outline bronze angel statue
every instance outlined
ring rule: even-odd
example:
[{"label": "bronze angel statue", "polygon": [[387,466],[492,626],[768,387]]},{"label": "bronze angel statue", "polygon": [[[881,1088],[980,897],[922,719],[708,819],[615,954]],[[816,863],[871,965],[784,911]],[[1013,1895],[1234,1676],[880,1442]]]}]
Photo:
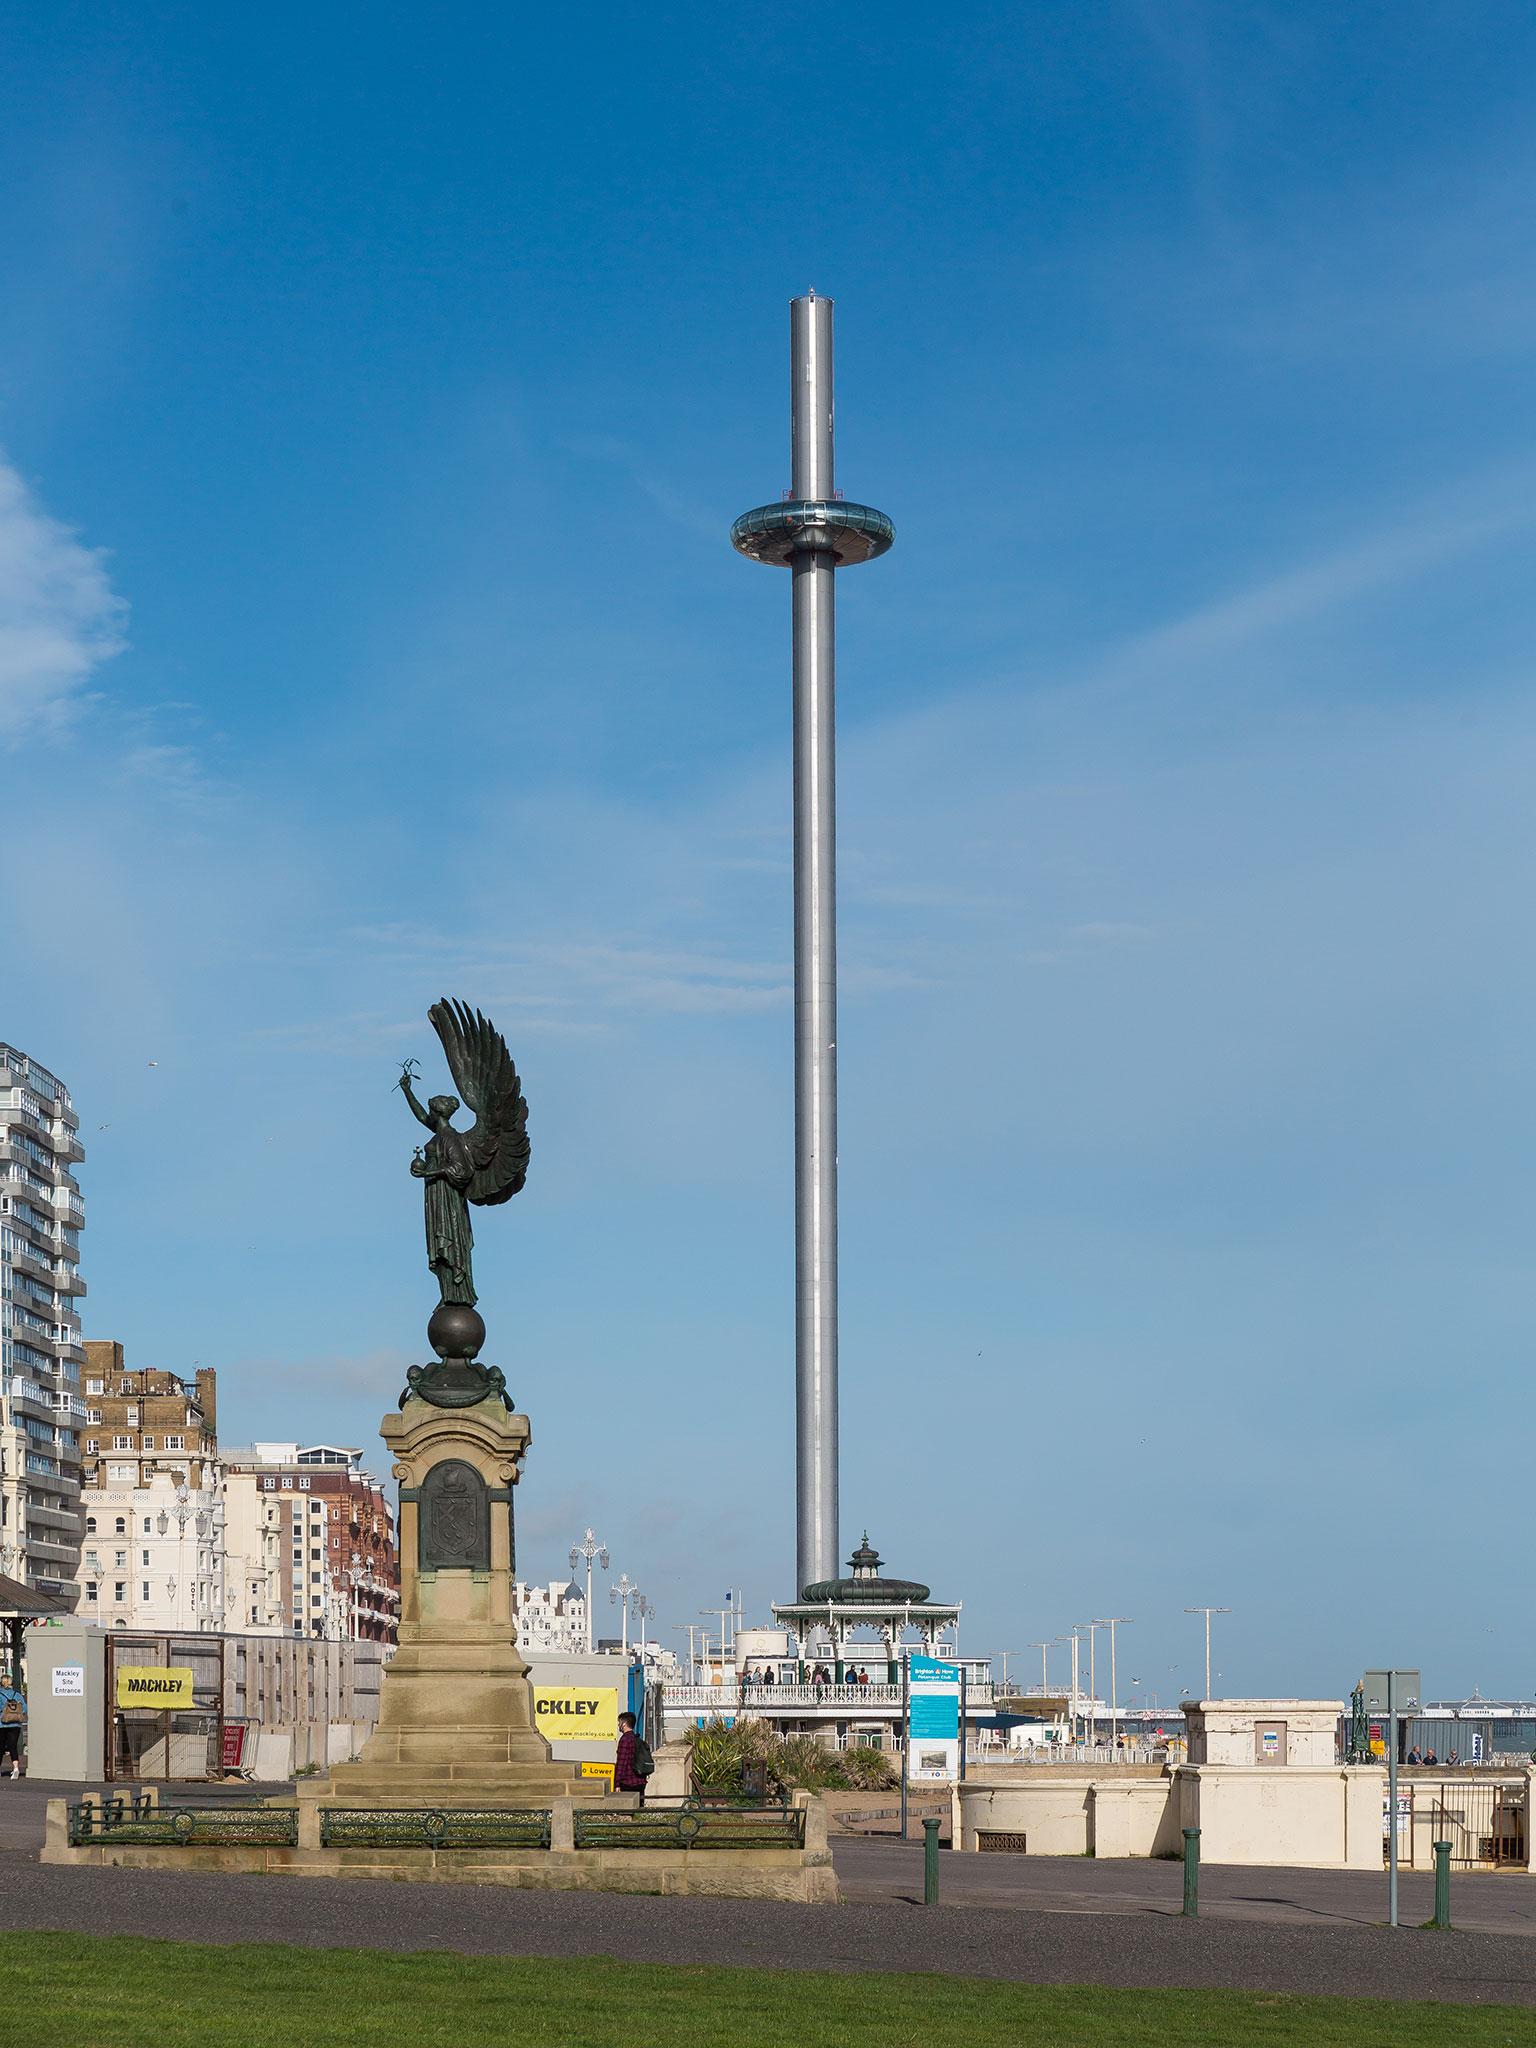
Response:
[{"label": "bronze angel statue", "polygon": [[423,1108],[411,1085],[416,1062],[405,1061],[398,1084],[415,1117],[433,1134],[412,1160],[411,1173],[423,1181],[428,1262],[439,1283],[441,1304],[473,1307],[477,1300],[472,1271],[473,1236],[468,1204],[494,1205],[506,1202],[524,1187],[530,1153],[526,1130],[527,1106],[513,1062],[503,1037],[479,1011],[451,998],[433,1004],[427,1014],[438,1035],[459,1095],[477,1120],[467,1133],[454,1128],[451,1120],[460,1107],[459,1097],[434,1094]]}]

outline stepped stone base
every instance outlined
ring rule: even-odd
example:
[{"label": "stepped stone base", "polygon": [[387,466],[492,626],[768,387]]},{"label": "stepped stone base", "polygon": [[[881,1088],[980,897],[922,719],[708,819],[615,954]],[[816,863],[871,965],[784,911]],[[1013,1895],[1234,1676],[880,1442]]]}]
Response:
[{"label": "stepped stone base", "polygon": [[[440,1409],[414,1397],[380,1426],[401,1484],[402,1609],[398,1650],[384,1671],[378,1726],[356,1761],[334,1766],[327,1777],[298,1787],[302,1845],[318,1850],[317,1811],[324,1807],[547,1807],[574,1796],[581,1783],[578,1766],[553,1761],[548,1744],[535,1725],[527,1667],[517,1646],[512,1606],[513,1548],[512,1493],[531,1435],[527,1417],[509,1414],[495,1397],[461,1409]],[[477,1473],[488,1497],[481,1561],[462,1567],[428,1567],[423,1560],[433,1554],[433,1533],[421,1526],[423,1492],[433,1468],[448,1459]],[[449,1859],[486,1852],[449,1851]]]}]

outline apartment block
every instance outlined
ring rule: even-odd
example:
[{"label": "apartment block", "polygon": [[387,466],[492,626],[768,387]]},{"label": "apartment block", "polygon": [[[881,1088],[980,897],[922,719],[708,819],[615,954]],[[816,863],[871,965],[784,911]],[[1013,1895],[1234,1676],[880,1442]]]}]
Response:
[{"label": "apartment block", "polygon": [[85,1349],[81,1511],[85,1525],[78,1573],[81,1611],[104,1626],[137,1630],[214,1632],[239,1625],[226,1577],[225,1513],[216,1444],[216,1373],[201,1369],[191,1383],[162,1368],[127,1368],[122,1343],[91,1339]]},{"label": "apartment block", "polygon": [[69,1092],[55,1075],[21,1050],[0,1042],[0,1571],[73,1603],[81,1536],[80,1377],[84,1359],[76,1300],[86,1292],[77,1262],[85,1206],[72,1169],[85,1157]]},{"label": "apartment block", "polygon": [[192,1491],[203,1487],[206,1468],[217,1461],[216,1371],[200,1368],[192,1383],[159,1368],[126,1369],[121,1342],[91,1340],[84,1345],[84,1429],[81,1462],[85,1484],[147,1485],[157,1474],[176,1474]]},{"label": "apartment block", "polygon": [[[239,1584],[247,1606],[242,1627],[265,1630],[278,1615],[283,1632],[332,1639],[395,1642],[398,1628],[399,1578],[393,1511],[385,1483],[362,1470],[360,1449],[266,1441],[224,1457],[224,1483],[231,1540],[227,1569],[230,1585]],[[236,1555],[231,1534],[238,1526],[243,1549]],[[249,1619],[252,1607],[261,1611],[259,1621]]]}]

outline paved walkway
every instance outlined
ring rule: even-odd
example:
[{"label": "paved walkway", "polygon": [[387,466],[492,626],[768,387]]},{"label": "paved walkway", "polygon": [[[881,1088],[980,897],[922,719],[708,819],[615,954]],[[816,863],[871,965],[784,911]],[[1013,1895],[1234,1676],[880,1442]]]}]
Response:
[{"label": "paved walkway", "polygon": [[[252,1942],[555,1957],[602,1954],[620,1959],[848,1971],[923,1971],[1019,1981],[1237,1988],[1462,2003],[1536,2004],[1535,1880],[1522,1875],[1458,1879],[1452,1895],[1467,1925],[1446,1936],[1369,1924],[1385,1910],[1385,1880],[1340,1873],[1208,1868],[1203,1874],[1201,1920],[1179,1918],[1179,1866],[945,1854],[940,1860],[944,1905],[920,1908],[921,1848],[847,1840],[835,1852],[849,1902],[840,1908],[434,1885],[40,1866],[35,1854],[48,1785],[0,1783],[0,1927]],[[1428,1917],[1427,1902],[1410,1879],[1404,1885],[1404,1918]]]},{"label": "paved walkway", "polygon": [[[948,1905],[1010,1909],[1028,1913],[1179,1914],[1182,1903],[1182,1866],[1179,1862],[949,1853],[941,1851],[941,1899]],[[1206,1864],[1200,1876],[1201,1919],[1244,1919],[1300,1925],[1376,1926],[1387,1919],[1386,1873]],[[851,1902],[922,1902],[922,1850],[893,1840],[851,1839],[832,1843],[844,1897]],[[1536,1935],[1536,1876],[1524,1871],[1452,1874],[1452,1918],[1458,1928],[1503,1934]],[[1432,1916],[1434,1879],[1428,1874],[1406,1871],[1400,1876],[1400,1922],[1415,1929]]]}]

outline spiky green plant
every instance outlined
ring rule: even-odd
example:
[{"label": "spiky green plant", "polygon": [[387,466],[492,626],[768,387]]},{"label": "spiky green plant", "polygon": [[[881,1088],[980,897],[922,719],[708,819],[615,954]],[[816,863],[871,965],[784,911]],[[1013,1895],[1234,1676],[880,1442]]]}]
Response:
[{"label": "spiky green plant", "polygon": [[840,1761],[845,1778],[852,1788],[863,1790],[883,1790],[893,1788],[899,1781],[899,1773],[892,1755],[870,1744],[852,1744],[842,1753]]}]

